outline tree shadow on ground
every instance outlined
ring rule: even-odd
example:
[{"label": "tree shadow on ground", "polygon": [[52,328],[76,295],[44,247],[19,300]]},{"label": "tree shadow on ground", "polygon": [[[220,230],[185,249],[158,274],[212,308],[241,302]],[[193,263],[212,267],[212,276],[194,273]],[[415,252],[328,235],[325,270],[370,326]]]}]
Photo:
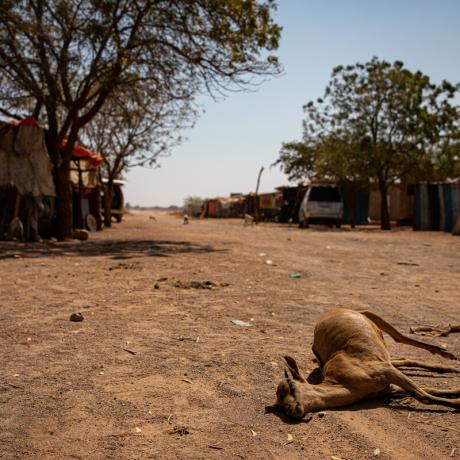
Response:
[{"label": "tree shadow on ground", "polygon": [[186,241],[164,240],[109,240],[99,241],[76,242],[75,241],[58,243],[51,242],[37,243],[0,242],[0,260],[10,259],[51,257],[60,256],[83,256],[87,257],[98,256],[106,256],[112,259],[129,259],[137,257],[167,257],[177,254],[198,254],[220,252],[228,252],[228,249],[218,249],[208,245],[202,245],[193,243]]}]

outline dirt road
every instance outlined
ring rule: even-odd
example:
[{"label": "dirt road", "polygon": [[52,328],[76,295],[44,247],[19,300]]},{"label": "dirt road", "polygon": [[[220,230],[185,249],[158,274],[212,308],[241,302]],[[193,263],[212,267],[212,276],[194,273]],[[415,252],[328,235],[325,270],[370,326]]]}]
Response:
[{"label": "dirt road", "polygon": [[[0,243],[0,457],[52,459],[251,458],[363,459],[378,456],[382,459],[427,459],[460,458],[460,414],[447,408],[423,405],[409,398],[401,401],[371,401],[340,410],[331,410],[304,423],[290,423],[264,411],[265,405],[274,403],[275,389],[284,369],[280,358],[287,352],[298,359],[306,372],[315,369],[310,348],[315,322],[322,311],[338,305],[373,309],[405,333],[412,326],[460,323],[460,239],[443,233],[417,233],[407,230],[384,233],[374,229],[350,231],[316,228],[305,230],[272,224],[249,227],[236,220],[193,221],[186,227],[178,218],[156,213],[156,221],[148,218],[153,213],[137,213],[116,227],[91,236],[91,241],[38,244]],[[460,375],[434,375],[420,370],[409,372],[418,383],[439,388],[460,387]],[[418,349],[397,345],[387,338],[392,355],[422,358],[442,362]],[[460,356],[460,333],[434,340]],[[69,322],[69,315],[81,311],[84,322]],[[248,322],[252,327],[233,325],[232,318]],[[297,280],[290,277],[293,272],[302,275]]]}]

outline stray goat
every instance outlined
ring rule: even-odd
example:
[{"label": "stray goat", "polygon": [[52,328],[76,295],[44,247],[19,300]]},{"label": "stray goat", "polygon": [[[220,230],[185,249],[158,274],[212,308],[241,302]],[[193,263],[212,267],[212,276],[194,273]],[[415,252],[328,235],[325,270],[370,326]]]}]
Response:
[{"label": "stray goat", "polygon": [[254,223],[254,217],[249,214],[245,214],[244,217],[244,225],[253,225]]},{"label": "stray goat", "polygon": [[11,221],[8,227],[7,234],[7,239],[11,240],[15,240],[23,242],[25,241],[25,237],[24,228],[23,224],[19,217],[14,217]]},{"label": "stray goat", "polygon": [[[360,312],[342,308],[329,311],[322,315],[314,331],[314,341],[312,349],[319,362],[323,375],[323,381],[316,385],[310,384],[301,372],[295,360],[287,355],[285,359],[292,378],[285,372],[285,379],[277,386],[277,400],[274,406],[266,407],[267,411],[281,410],[289,416],[300,419],[310,412],[327,408],[345,406],[366,398],[373,398],[392,394],[390,385],[396,385],[420,402],[427,404],[437,404],[460,409],[460,389],[452,390],[441,390],[420,387],[397,368],[402,367],[417,367],[440,372],[460,372],[453,367],[434,364],[408,359],[391,360],[384,341],[382,331],[386,332],[397,342],[421,348],[450,359],[457,358],[441,347],[425,343],[403,335],[392,326],[374,313],[366,311]],[[459,399],[450,399],[444,396],[456,397]]]},{"label": "stray goat", "polygon": [[183,224],[185,225],[189,224],[189,219],[188,214],[184,214],[183,217]]}]

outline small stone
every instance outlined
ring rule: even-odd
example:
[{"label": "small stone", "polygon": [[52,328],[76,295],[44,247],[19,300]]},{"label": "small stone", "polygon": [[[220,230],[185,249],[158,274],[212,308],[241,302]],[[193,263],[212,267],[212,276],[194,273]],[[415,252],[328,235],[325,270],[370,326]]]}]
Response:
[{"label": "small stone", "polygon": [[326,414],[325,412],[318,412],[318,414],[317,414],[319,418],[323,418]]},{"label": "small stone", "polygon": [[155,282],[154,289],[160,289],[160,286],[157,282],[156,284]]},{"label": "small stone", "polygon": [[379,457],[380,455],[380,450],[381,449],[377,448],[373,451],[373,456],[375,457]]},{"label": "small stone", "polygon": [[70,319],[70,321],[75,322],[80,322],[84,320],[84,318],[82,314],[78,312],[79,313],[75,313],[71,314]]}]

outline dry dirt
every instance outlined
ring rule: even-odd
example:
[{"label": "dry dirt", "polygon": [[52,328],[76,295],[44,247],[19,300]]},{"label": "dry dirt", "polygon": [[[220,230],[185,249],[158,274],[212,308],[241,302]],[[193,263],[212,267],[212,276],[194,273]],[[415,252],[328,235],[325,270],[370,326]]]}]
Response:
[{"label": "dry dirt", "polygon": [[[460,323],[460,239],[447,234],[396,230],[386,234],[376,229],[336,230],[318,227],[306,230],[273,224],[245,227],[240,220],[194,220],[187,226],[173,216],[144,212],[128,216],[123,224],[91,236],[90,241],[40,244],[0,243],[0,457],[45,459],[252,458],[362,459],[375,457],[377,448],[381,459],[425,459],[460,458],[460,415],[451,409],[420,404],[412,399],[363,402],[340,410],[328,410],[322,417],[315,413],[309,422],[294,423],[263,411],[265,406],[274,402],[275,390],[284,370],[281,358],[286,352],[297,358],[306,372],[315,369],[310,349],[315,322],[321,312],[336,305],[372,309],[405,333],[411,326]],[[415,370],[408,372],[420,384],[443,388],[460,386],[460,374],[437,375]],[[443,361],[420,350],[395,344],[387,338],[392,355]],[[460,356],[460,333],[443,338],[426,338],[443,344]],[[69,322],[71,313],[82,312],[84,322]],[[252,327],[233,325],[232,318],[251,323]],[[289,277],[299,272],[300,280]]]}]

